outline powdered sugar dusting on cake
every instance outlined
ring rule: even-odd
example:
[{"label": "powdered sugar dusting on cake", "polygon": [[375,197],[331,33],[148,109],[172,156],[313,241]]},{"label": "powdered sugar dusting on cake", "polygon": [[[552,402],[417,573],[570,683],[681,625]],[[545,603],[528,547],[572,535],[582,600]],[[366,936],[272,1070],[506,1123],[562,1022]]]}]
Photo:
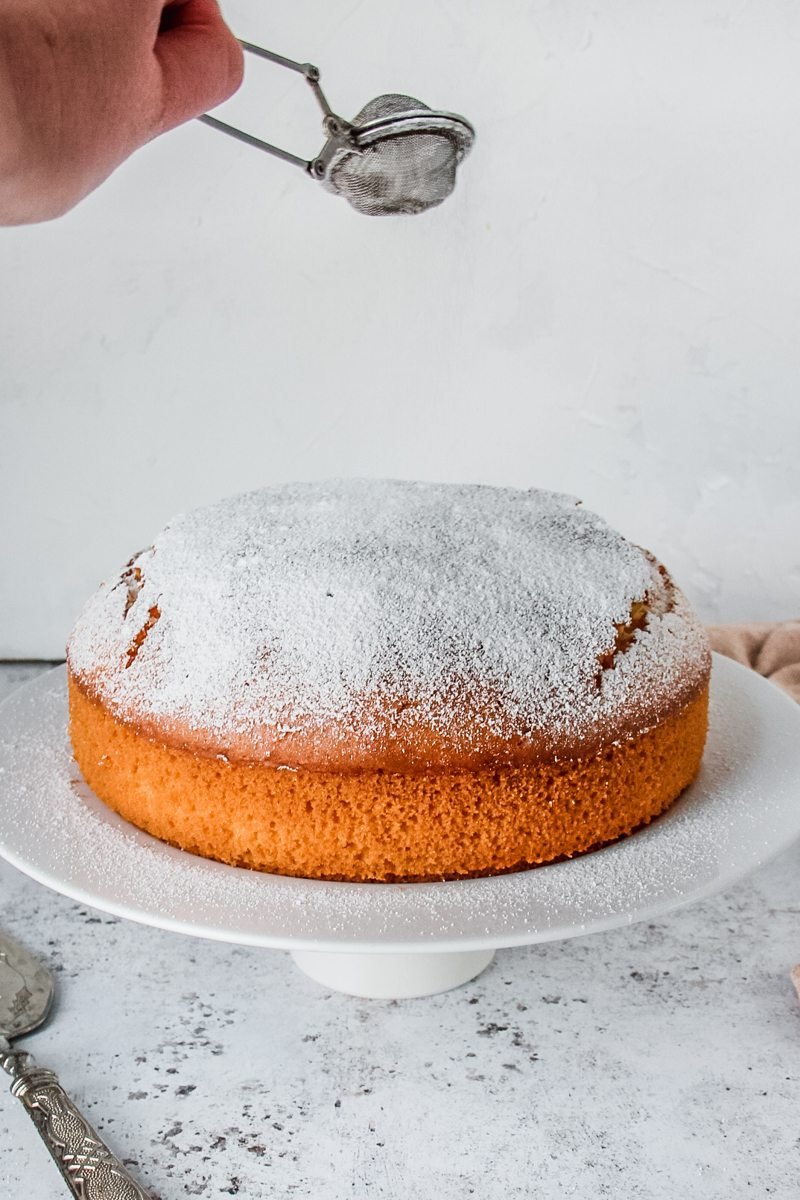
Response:
[{"label": "powdered sugar dusting on cake", "polygon": [[[176,518],[118,578],[100,589],[83,610],[69,644],[69,666],[120,717],[180,722],[184,728],[211,734],[214,752],[226,753],[232,744],[292,766],[318,733],[330,745],[331,729],[347,737],[349,763],[383,745],[410,746],[421,728],[465,753],[497,744],[586,739],[614,717],[636,715],[640,728],[657,718],[665,693],[694,686],[708,666],[707,642],[684,601],[648,557],[568,496],[537,490],[362,480],[288,485],[245,494]],[[598,669],[635,602],[647,597],[650,608],[647,624],[609,670]]]}]

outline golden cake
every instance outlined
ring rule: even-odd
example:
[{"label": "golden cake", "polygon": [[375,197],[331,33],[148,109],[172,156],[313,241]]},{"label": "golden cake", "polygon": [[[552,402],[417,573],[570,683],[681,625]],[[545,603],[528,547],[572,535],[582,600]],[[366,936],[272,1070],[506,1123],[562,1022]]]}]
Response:
[{"label": "golden cake", "polygon": [[104,802],[142,830],[195,854],[270,872],[316,878],[368,881],[444,879],[510,871],[585,851],[629,833],[664,811],[697,775],[706,736],[710,654],[704,632],[664,567],[570,497],[544,491],[386,481],[345,481],[279,486],[241,495],[179,517],[88,601],[68,646],[70,733],[75,756],[87,783]]}]

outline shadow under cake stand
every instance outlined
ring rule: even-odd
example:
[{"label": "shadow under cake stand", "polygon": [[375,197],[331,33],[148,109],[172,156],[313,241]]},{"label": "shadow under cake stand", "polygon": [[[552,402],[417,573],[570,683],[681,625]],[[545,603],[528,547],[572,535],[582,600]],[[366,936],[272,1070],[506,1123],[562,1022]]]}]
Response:
[{"label": "shadow under cake stand", "polygon": [[532,870],[488,878],[417,884],[352,884],[290,878],[230,867],[181,852],[135,829],[104,806],[83,782],[68,747],[65,668],[56,668],[16,691],[0,708],[0,855],[39,882],[96,909],[157,927],[233,943],[287,949],[303,972],[329,988],[373,998],[404,998],[441,992],[472,979],[489,964],[496,948],[563,939],[655,917],[731,885],[800,837],[800,708],[766,680],[717,655],[712,676],[709,739],[700,774],[678,803],[650,826],[599,851]]}]

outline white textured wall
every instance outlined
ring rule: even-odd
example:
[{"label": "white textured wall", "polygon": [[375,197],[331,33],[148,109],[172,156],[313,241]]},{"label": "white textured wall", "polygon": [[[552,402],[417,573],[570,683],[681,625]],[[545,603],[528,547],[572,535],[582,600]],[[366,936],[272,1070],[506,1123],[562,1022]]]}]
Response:
[{"label": "white textured wall", "polygon": [[[332,102],[348,116],[382,90],[403,90],[470,116],[480,135],[453,199],[426,217],[376,220],[358,216],[293,170],[194,123],[146,147],[73,215],[45,227],[0,231],[0,455],[0,656],[57,655],[83,596],[177,511],[262,482],[352,473],[542,485],[574,492],[664,558],[707,618],[783,617],[800,611],[798,454],[800,449],[800,6],[785,1],[671,0],[536,2],[298,0],[293,6],[231,0],[226,11],[240,35],[320,64]],[[261,134],[314,153],[320,145],[312,99],[299,78],[257,61],[229,111]]]}]

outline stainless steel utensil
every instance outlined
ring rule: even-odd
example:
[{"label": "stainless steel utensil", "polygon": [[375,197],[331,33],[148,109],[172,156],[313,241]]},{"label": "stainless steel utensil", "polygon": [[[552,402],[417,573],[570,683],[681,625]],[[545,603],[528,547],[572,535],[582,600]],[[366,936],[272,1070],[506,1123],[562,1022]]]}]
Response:
[{"label": "stainless steel utensil", "polygon": [[0,933],[0,1066],[13,1078],[11,1092],[23,1103],[73,1195],[81,1200],[150,1200],[147,1194],[134,1180],[71,1101],[53,1072],[39,1067],[28,1052],[11,1048],[12,1041],[33,1031],[46,1020],[54,995],[54,980],[48,969],[5,934]]},{"label": "stainless steel utensil", "polygon": [[350,123],[334,113],[320,87],[320,69],[309,63],[300,63],[242,40],[242,47],[255,55],[302,74],[310,86],[323,112],[323,126],[328,138],[320,153],[309,161],[204,113],[199,119],[214,128],[302,168],[329,191],[344,197],[358,211],[368,215],[417,214],[442,202],[454,189],[457,167],[472,147],[476,131],[465,118],[449,112],[435,111],[412,97],[396,94],[381,95],[367,104]]}]

